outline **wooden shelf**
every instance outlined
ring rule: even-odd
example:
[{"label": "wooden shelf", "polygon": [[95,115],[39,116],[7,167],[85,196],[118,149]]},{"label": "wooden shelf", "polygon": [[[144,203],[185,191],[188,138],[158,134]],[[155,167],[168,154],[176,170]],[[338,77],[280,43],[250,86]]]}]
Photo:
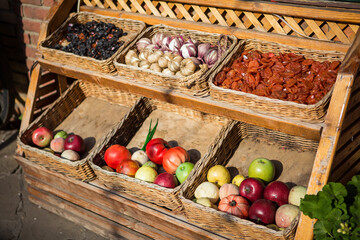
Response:
[{"label": "wooden shelf", "polygon": [[94,82],[105,86],[128,91],[132,93],[191,108],[204,112],[227,117],[236,120],[260,126],[266,128],[283,132],[292,135],[303,137],[307,139],[318,141],[320,138],[323,124],[319,123],[315,124],[303,122],[295,120],[277,117],[263,114],[250,110],[244,109],[240,107],[224,103],[213,100],[209,97],[198,97],[186,95],[179,92],[152,86],[146,86],[141,83],[127,80],[116,75],[106,74],[57,63],[49,61],[39,58],[38,60],[42,68],[51,72],[68,77],[78,79]]}]

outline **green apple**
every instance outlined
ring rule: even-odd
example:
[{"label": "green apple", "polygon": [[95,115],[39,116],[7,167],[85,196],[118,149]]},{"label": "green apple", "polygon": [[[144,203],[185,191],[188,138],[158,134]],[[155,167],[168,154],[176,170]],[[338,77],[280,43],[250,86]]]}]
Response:
[{"label": "green apple", "polygon": [[307,190],[307,188],[303,186],[295,186],[290,190],[288,198],[289,205],[290,204],[297,206],[300,206],[300,203],[301,199],[305,197]]},{"label": "green apple", "polygon": [[275,168],[272,162],[269,160],[265,158],[258,158],[254,160],[253,160],[250,165],[248,169],[248,174],[249,178],[258,178],[266,182],[268,182],[272,181],[275,175]]},{"label": "green apple", "polygon": [[208,198],[214,205],[219,199],[219,189],[214,183],[208,182],[203,182],[197,187],[194,193],[195,198],[197,199],[204,198]]},{"label": "green apple", "polygon": [[239,187],[242,181],[246,179],[245,176],[244,176],[240,174],[237,175],[233,178],[232,183],[233,184]]},{"label": "green apple", "polygon": [[227,168],[221,165],[214,165],[216,166],[211,167],[209,171],[208,170],[207,179],[208,181],[215,184],[219,187],[220,187],[226,183],[230,183],[231,179],[230,173]]},{"label": "green apple", "polygon": [[149,161],[145,162],[142,166],[148,166],[153,168],[157,171],[158,168],[156,164],[155,163],[151,161]]},{"label": "green apple", "polygon": [[181,164],[177,167],[177,168],[175,173],[180,183],[180,184],[184,182],[187,178],[194,167],[194,164],[190,162],[185,162]]},{"label": "green apple", "polygon": [[54,139],[61,137],[62,138],[66,139],[68,135],[66,131],[62,130],[58,132],[57,132],[54,137]]},{"label": "green apple", "polygon": [[136,171],[135,178],[148,182],[152,183],[154,182],[157,175],[158,175],[155,169],[149,166],[142,166]]}]

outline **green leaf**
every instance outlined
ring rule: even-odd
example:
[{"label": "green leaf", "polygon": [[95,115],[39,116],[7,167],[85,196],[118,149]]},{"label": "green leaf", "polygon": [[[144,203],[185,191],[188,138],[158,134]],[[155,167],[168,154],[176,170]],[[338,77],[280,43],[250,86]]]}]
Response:
[{"label": "green leaf", "polygon": [[323,221],[320,220],[315,223],[313,231],[314,233],[314,239],[317,240],[331,240],[333,239],[331,235],[326,228]]},{"label": "green leaf", "polygon": [[[335,201],[335,207],[342,204],[344,201],[344,199],[347,195],[347,191],[345,187],[345,186],[340,183],[338,183],[330,182],[324,186],[321,192],[319,192],[319,197],[324,198],[328,198],[332,200],[334,199]],[[346,207],[345,205],[345,209],[346,211]]]},{"label": "green leaf", "polygon": [[356,226],[360,228],[360,195],[357,195],[355,198],[354,202],[352,206],[350,206],[350,214],[352,215],[351,219],[352,220],[350,221],[357,225]]},{"label": "green leaf", "polygon": [[360,227],[355,228],[351,233],[351,235],[350,239],[353,240],[359,240],[360,238]]},{"label": "green leaf", "polygon": [[141,150],[145,151],[146,150],[146,146],[148,143],[153,137],[156,131],[158,124],[158,118],[157,121],[153,129],[151,129],[152,121],[152,119],[151,119],[148,132],[145,142]]},{"label": "green leaf", "polygon": [[351,181],[349,181],[347,185],[352,185],[356,187],[358,195],[359,193],[360,195],[360,175],[356,175],[352,177]]},{"label": "green leaf", "polygon": [[332,204],[331,206],[332,201],[331,199],[324,197],[320,197],[319,194],[317,195],[305,195],[305,197],[301,200],[300,209],[303,213],[311,218],[323,219],[332,209]]},{"label": "green leaf", "polygon": [[346,201],[349,206],[353,204],[355,196],[359,195],[360,193],[360,175],[356,175],[348,182],[346,187],[349,193],[347,199],[346,197]]}]

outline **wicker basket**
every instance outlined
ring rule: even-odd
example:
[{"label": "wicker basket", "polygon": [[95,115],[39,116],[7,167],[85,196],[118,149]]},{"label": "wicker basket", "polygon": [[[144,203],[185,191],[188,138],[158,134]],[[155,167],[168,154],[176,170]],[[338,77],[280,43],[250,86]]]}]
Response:
[{"label": "wicker basket", "polygon": [[[79,12],[70,17],[53,33],[40,43],[39,50],[45,59],[67,65],[70,63],[73,66],[106,73],[114,72],[116,70],[113,64],[114,58],[132,41],[145,29],[145,23],[140,21],[108,17],[86,12]],[[63,51],[50,48],[48,47],[56,43],[63,38],[66,32],[66,28],[69,23],[79,23],[83,24],[94,20],[100,22],[111,23],[118,27],[123,29],[123,31],[129,34],[118,39],[125,42],[110,58],[103,60],[98,60],[94,58],[85,56],[81,56]]]},{"label": "wicker basket", "polygon": [[[231,239],[293,239],[295,234],[298,219],[295,220],[290,227],[282,231],[276,231],[250,221],[245,219],[241,219],[232,215],[193,202],[195,189],[203,182],[206,181],[208,170],[215,165],[222,165],[227,167],[230,171],[232,177],[238,174],[247,175],[247,169],[250,163],[254,158],[249,152],[258,157],[264,157],[275,155],[274,150],[281,146],[278,151],[285,151],[281,154],[287,155],[290,151],[301,156],[308,154],[303,163],[301,164],[288,156],[287,163],[283,160],[281,165],[274,164],[278,171],[279,166],[283,166],[284,170],[292,172],[292,175],[282,174],[278,180],[286,182],[293,181],[291,178],[297,178],[300,185],[307,185],[310,178],[312,168],[315,157],[318,142],[313,141],[262,128],[249,124],[233,121],[225,136],[209,151],[210,153],[195,169],[195,173],[190,180],[186,182],[180,193],[180,199],[183,205],[185,215],[188,221],[203,228]],[[306,169],[301,169],[302,165],[307,165]],[[304,173],[299,175],[299,171]],[[261,156],[257,154],[266,154]]]},{"label": "wicker basket", "polygon": [[237,42],[237,38],[233,36],[227,36],[227,43],[228,49],[211,69],[207,69],[205,63],[202,68],[192,75],[187,77],[171,76],[155,72],[150,70],[128,65],[125,64],[125,57],[127,52],[132,49],[136,49],[136,42],[141,38],[146,37],[151,39],[153,35],[159,32],[164,33],[171,36],[175,36],[180,34],[186,39],[191,37],[191,39],[206,43],[216,44],[219,40],[221,35],[219,34],[208,33],[171,27],[160,24],[153,26],[147,29],[141,34],[119,55],[115,59],[114,64],[117,69],[117,74],[130,80],[142,82],[148,85],[153,85],[172,89],[189,94],[203,94],[208,92],[208,85],[207,81],[208,77],[219,65],[229,53],[231,53]]},{"label": "wicker basket", "polygon": [[[100,138],[104,136],[104,131],[108,132],[118,121],[117,118],[97,120],[84,113],[80,115],[87,100],[89,108],[98,102],[105,103],[106,106],[113,106],[112,109],[116,109],[120,112],[115,115],[120,118],[126,114],[139,97],[128,93],[109,88],[101,87],[95,84],[83,81],[75,81],[67,90],[64,94],[60,97],[19,135],[17,142],[24,152],[26,158],[53,171],[59,172],[69,177],[84,181],[89,181],[95,178],[95,174],[88,162],[89,155],[96,147],[95,142],[101,142]],[[57,129],[69,132],[73,131],[83,137],[86,143],[87,151],[82,155],[82,159],[78,161],[72,161],[58,157],[50,152],[35,147],[32,141],[32,134],[35,129],[43,126],[53,130]],[[80,129],[81,125],[91,127],[90,131]],[[66,122],[67,126],[63,127]],[[98,126],[100,122],[102,126]],[[86,138],[87,135],[92,136]]]},{"label": "wicker basket", "polygon": [[342,61],[344,57],[344,54],[339,52],[321,51],[292,47],[286,45],[258,40],[253,39],[241,41],[235,48],[233,54],[227,57],[209,78],[210,96],[215,99],[224,102],[229,103],[260,112],[273,114],[282,117],[286,117],[311,122],[322,122],[327,110],[328,104],[334,87],[318,102],[315,104],[309,105],[269,98],[230,89],[226,89],[217,86],[213,83],[216,75],[218,73],[226,66],[231,66],[232,62],[241,55],[242,52],[246,50],[257,50],[263,52],[272,52],[275,54],[291,52],[297,54],[302,55],[307,59],[311,59],[319,61]]},{"label": "wicker basket", "polygon": [[[146,182],[126,175],[107,171],[101,168],[107,163],[102,159],[107,148],[114,144],[119,144],[123,146],[127,146],[131,151],[136,151],[134,145],[133,139],[141,139],[145,140],[145,135],[140,135],[140,127],[143,133],[147,132],[148,126],[147,124],[154,115],[159,114],[159,123],[154,138],[161,137],[166,140],[170,140],[165,136],[157,135],[164,131],[164,129],[170,129],[168,135],[174,135],[175,130],[169,127],[172,118],[182,121],[186,119],[190,119],[198,124],[197,128],[203,124],[220,130],[215,130],[207,137],[206,141],[198,143],[197,149],[201,152],[206,152],[210,145],[216,143],[224,134],[228,121],[228,119],[209,114],[205,114],[186,108],[158,101],[150,100],[147,98],[142,98],[134,108],[113,130],[110,134],[109,133],[90,158],[90,164],[96,174],[98,179],[102,184],[111,189],[129,194],[159,206],[167,208],[177,214],[182,213],[182,207],[179,199],[178,194],[183,185],[182,184],[173,189],[166,188],[155,184]],[[182,144],[192,145],[190,138],[195,134],[183,131],[181,136],[176,140],[179,140],[178,144],[188,150],[192,159],[191,149]],[[195,166],[202,161],[203,156],[200,155],[195,164]],[[192,177],[192,171],[186,181]],[[180,140],[188,136],[188,140]],[[209,136],[215,135],[214,140]],[[144,142],[140,142],[140,147]],[[147,119],[147,123],[143,122]],[[172,141],[168,141],[170,145]]]}]

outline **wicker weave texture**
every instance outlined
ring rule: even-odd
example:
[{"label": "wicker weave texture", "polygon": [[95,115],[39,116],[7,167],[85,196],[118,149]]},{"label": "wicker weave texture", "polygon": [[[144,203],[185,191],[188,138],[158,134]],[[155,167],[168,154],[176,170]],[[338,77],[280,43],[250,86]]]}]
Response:
[{"label": "wicker weave texture", "polygon": [[209,69],[204,65],[196,72],[193,75],[185,77],[172,76],[166,75],[162,73],[158,73],[148,69],[144,69],[137,67],[125,64],[125,57],[127,52],[132,49],[136,49],[136,43],[140,38],[145,37],[151,39],[153,35],[159,32],[172,36],[182,35],[186,41],[190,36],[192,40],[194,40],[205,43],[217,44],[220,38],[220,34],[207,33],[198,31],[176,28],[163,25],[156,25],[147,29],[141,34],[115,59],[114,64],[117,69],[117,74],[130,80],[135,81],[142,82],[146,84],[166,88],[175,89],[181,92],[192,95],[195,94],[199,94],[208,90],[208,86],[207,79],[208,77],[234,48],[237,42],[237,38],[233,36],[228,36],[226,43],[223,39],[222,44],[226,44],[228,48],[226,51],[213,67]]},{"label": "wicker weave texture", "polygon": [[234,60],[240,56],[243,51],[248,50],[257,50],[263,52],[273,52],[274,54],[287,53],[289,52],[304,56],[307,59],[311,59],[322,62],[325,61],[342,61],[344,57],[344,53],[334,52],[329,52],[292,47],[281,44],[252,39],[239,42],[239,43],[234,50],[234,54],[228,56],[209,78],[210,96],[215,99],[224,102],[229,103],[260,112],[269,114],[273,114],[277,116],[290,118],[314,123],[318,122],[322,122],[326,114],[329,101],[334,87],[318,102],[315,104],[309,105],[269,98],[230,89],[226,89],[217,86],[213,83],[216,75],[218,73],[225,67],[230,66]]},{"label": "wicker weave texture", "polygon": [[[140,128],[147,117],[156,109],[170,110],[171,113],[178,114],[189,118],[193,118],[200,121],[216,121],[215,124],[227,122],[225,119],[221,121],[217,118],[212,118],[202,117],[194,110],[173,105],[173,108],[169,109],[169,104],[161,102],[153,101],[147,98],[141,98],[117,126],[106,137],[94,152],[90,158],[90,165],[94,170],[100,182],[109,188],[129,194],[159,206],[164,207],[178,213],[182,213],[182,206],[178,196],[183,184],[180,185],[173,189],[165,188],[152,183],[148,183],[122,174],[107,171],[101,168],[107,163],[103,160],[106,149],[114,144],[119,144],[126,147],[136,133]],[[220,131],[219,135],[210,145],[215,145],[221,137],[223,131]],[[194,173],[192,171],[187,179],[190,179]],[[199,164],[202,160],[201,158],[195,165]]]},{"label": "wicker weave texture", "polygon": [[76,81],[71,85],[63,95],[59,98],[45,111],[37,119],[31,123],[27,129],[18,136],[18,144],[23,150],[26,158],[36,163],[54,171],[59,172],[69,177],[84,181],[89,181],[95,179],[95,174],[88,162],[89,156],[78,161],[72,161],[58,157],[53,154],[38,148],[32,144],[32,134],[34,130],[40,127],[46,127],[53,130],[71,114],[73,110],[77,107],[88,97],[92,97],[127,106],[132,106],[138,98],[136,95],[132,95],[126,92],[123,92],[109,88],[99,86],[95,84],[83,81]]},{"label": "wicker weave texture", "polygon": [[223,236],[233,239],[293,239],[296,231],[297,224],[297,220],[293,222],[291,226],[283,231],[276,231],[254,223],[208,207],[203,206],[192,201],[194,197],[195,190],[202,182],[207,181],[206,176],[210,168],[215,165],[226,165],[237,149],[241,141],[248,137],[262,138],[267,142],[279,143],[294,150],[303,151],[316,151],[318,142],[313,141],[287,135],[276,131],[268,130],[255,126],[240,122],[233,121],[228,126],[222,138],[218,140],[218,145],[213,145],[205,159],[195,168],[195,173],[191,179],[187,181],[181,191],[179,196],[184,208],[185,215],[189,222],[200,226],[206,229],[217,233]]},{"label": "wicker weave texture", "polygon": [[[114,72],[116,70],[113,64],[114,58],[132,41],[145,29],[145,23],[139,21],[127,19],[113,18],[99,15],[91,13],[79,12],[70,17],[53,33],[40,43],[39,50],[43,54],[44,59],[61,63],[66,65],[70,63],[73,66],[106,73]],[[103,60],[98,60],[94,58],[78,55],[50,48],[48,47],[56,43],[65,36],[67,25],[70,23],[80,23],[82,24],[93,21],[101,21],[107,23],[113,23],[117,27],[122,29],[129,34],[125,36],[122,36],[119,40],[125,42],[110,58]]]}]

